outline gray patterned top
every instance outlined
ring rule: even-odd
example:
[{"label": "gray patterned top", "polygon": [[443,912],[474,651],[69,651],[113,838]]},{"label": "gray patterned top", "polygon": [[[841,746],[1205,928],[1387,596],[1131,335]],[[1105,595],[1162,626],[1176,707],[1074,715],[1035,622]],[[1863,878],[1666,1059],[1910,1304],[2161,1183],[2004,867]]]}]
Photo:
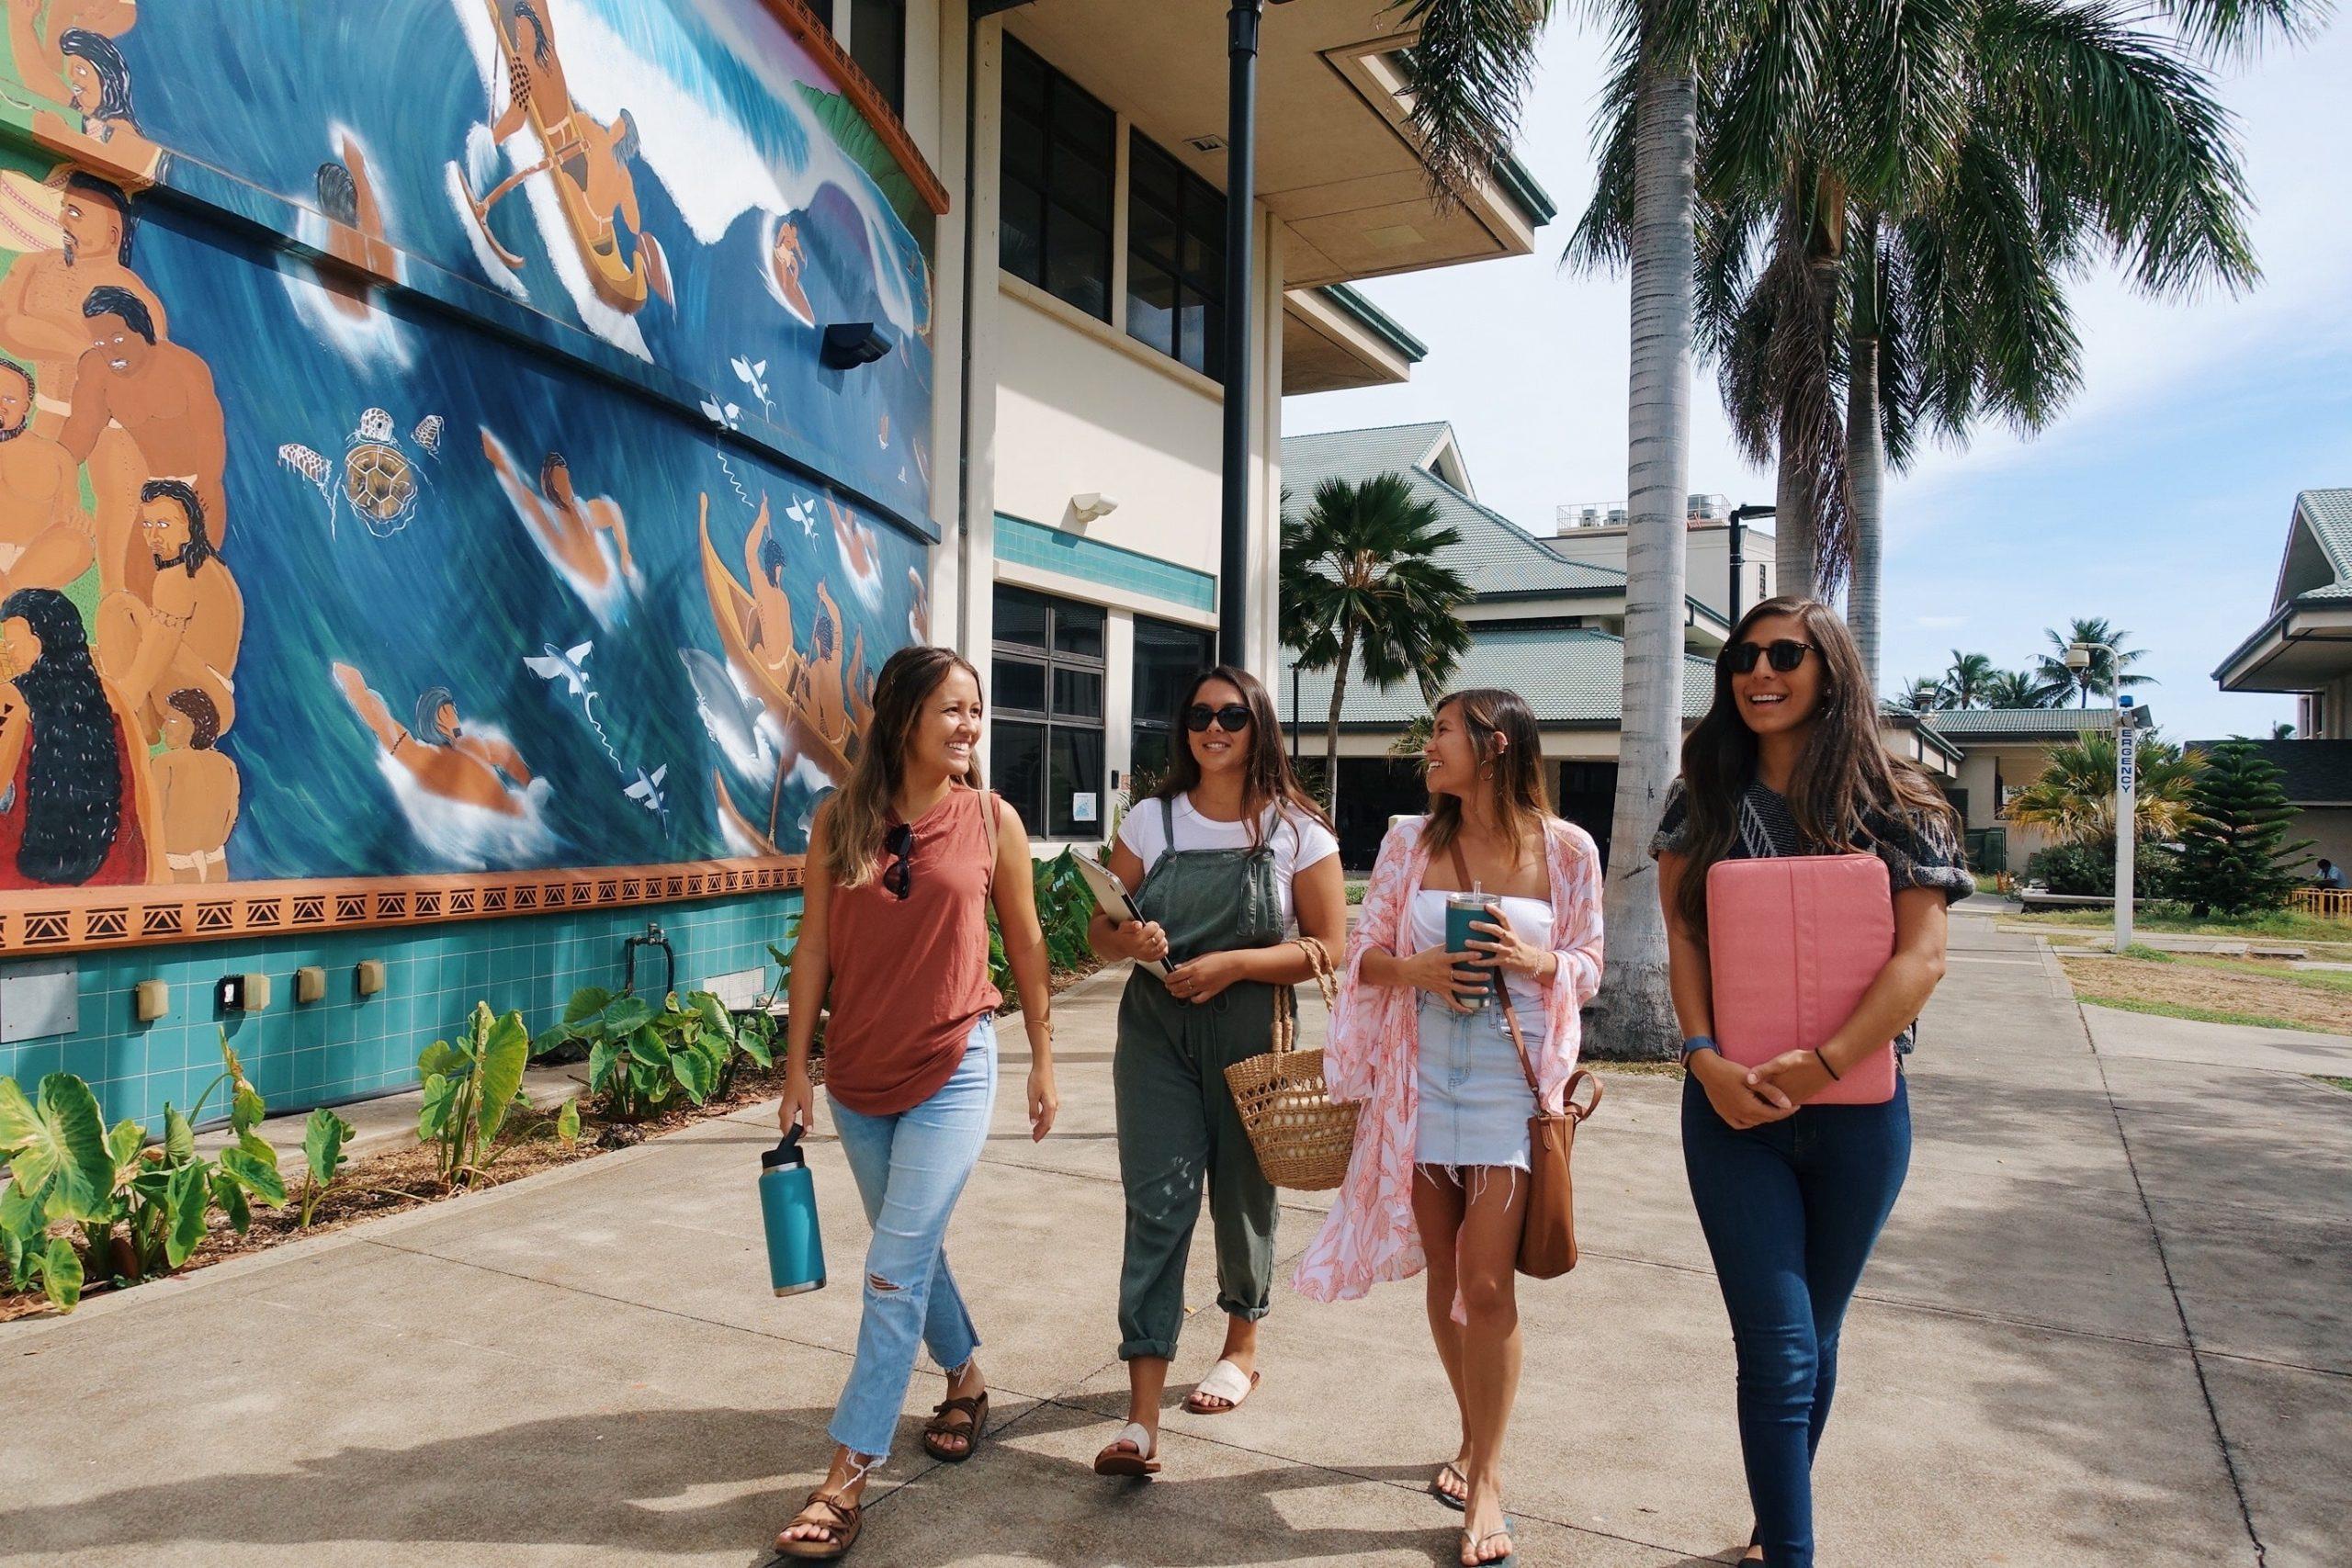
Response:
[{"label": "gray patterned top", "polygon": [[[1909,816],[1898,819],[1875,813],[1866,819],[1870,850],[1886,863],[1892,891],[1930,886],[1942,892],[1948,905],[1970,895],[1975,888],[1961,846],[1944,819]],[[1738,809],[1738,839],[1728,858],[1772,858],[1827,852],[1823,847],[1807,843],[1785,797],[1752,779],[1741,795]],[[1679,777],[1671,787],[1649,852],[1654,856],[1684,849],[1687,811],[1685,784]],[[1897,1052],[1906,1054],[1914,1047],[1917,1021],[1895,1037]]]}]

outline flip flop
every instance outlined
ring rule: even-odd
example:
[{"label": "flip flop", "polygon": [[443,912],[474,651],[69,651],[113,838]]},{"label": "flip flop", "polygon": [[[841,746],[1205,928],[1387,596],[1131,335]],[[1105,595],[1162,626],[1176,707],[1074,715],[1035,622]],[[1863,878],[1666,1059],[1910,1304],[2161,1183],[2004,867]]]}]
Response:
[{"label": "flip flop", "polygon": [[[1137,1478],[1152,1476],[1159,1472],[1162,1465],[1156,1453],[1156,1438],[1138,1423],[1131,1423],[1125,1427],[1117,1438],[1096,1456],[1092,1467],[1095,1473],[1106,1476]],[[1122,1442],[1132,1444],[1134,1452],[1122,1452],[1117,1445]]]},{"label": "flip flop", "polygon": [[1460,1532],[1464,1542],[1475,1556],[1486,1544],[1498,1537],[1504,1539],[1511,1548],[1502,1558],[1487,1559],[1481,1562],[1480,1568],[1517,1568],[1518,1562],[1513,1521],[1506,1515],[1501,1528],[1474,1540],[1466,1529]]},{"label": "flip flop", "polygon": [[[1245,1375],[1234,1362],[1221,1358],[1185,1399],[1183,1408],[1190,1413],[1204,1416],[1228,1414],[1238,1409],[1261,1381],[1261,1374],[1255,1370]],[[1222,1406],[1208,1406],[1197,1403],[1204,1397],[1222,1399],[1228,1402]]]},{"label": "flip flop", "polygon": [[1429,1490],[1444,1506],[1459,1513],[1466,1509],[1465,1497],[1457,1497],[1448,1493],[1442,1485],[1443,1478],[1451,1472],[1463,1485],[1466,1496],[1468,1486],[1466,1478],[1455,1463],[1449,1461],[1441,1467],[1436,1477],[1432,1479]]}]

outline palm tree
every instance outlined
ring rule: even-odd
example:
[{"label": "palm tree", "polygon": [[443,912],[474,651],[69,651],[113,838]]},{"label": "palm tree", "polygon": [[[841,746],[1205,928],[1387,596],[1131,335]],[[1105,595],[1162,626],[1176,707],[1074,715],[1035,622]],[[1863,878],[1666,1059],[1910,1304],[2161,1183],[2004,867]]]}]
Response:
[{"label": "palm tree", "polygon": [[1471,593],[1463,577],[1437,561],[1437,553],[1461,541],[1458,530],[1439,525],[1436,503],[1418,498],[1407,477],[1391,471],[1353,483],[1335,476],[1320,482],[1305,514],[1284,520],[1281,538],[1281,637],[1306,671],[1333,670],[1332,693],[1327,723],[1327,807],[1336,810],[1338,732],[1349,678],[1358,669],[1377,688],[1385,690],[1410,674],[1428,696],[1442,691],[1471,638],[1457,612]]},{"label": "palm tree", "polygon": [[2270,739],[2290,739],[2294,738],[2297,727],[2290,721],[2277,721],[2273,724]]},{"label": "palm tree", "polygon": [[[2105,617],[2075,617],[2066,630],[2045,629],[2052,651],[2040,656],[2037,673],[2064,692],[2080,692],[2080,705],[2086,707],[2091,694],[2112,697],[2118,690],[2117,668],[2121,668],[2120,685],[2126,688],[2154,683],[2154,677],[2130,672],[2130,667],[2144,656],[2144,650],[2123,649],[2132,633],[2112,626]],[[2106,651],[2093,651],[2089,667],[2078,673],[2066,666],[2064,654],[2075,643],[2103,645],[2119,650],[2112,660]]]},{"label": "palm tree", "polygon": [[1988,701],[1989,689],[1997,672],[1989,657],[1981,653],[1965,653],[1954,648],[1951,651],[1951,662],[1941,679],[1945,707],[1962,710],[1994,705]]},{"label": "palm tree", "polygon": [[[2086,731],[2075,742],[2052,747],[2042,773],[2011,798],[2007,814],[2018,824],[2041,828],[2064,842],[2111,848],[2116,835],[2115,796],[2116,752],[2113,734]],[[2143,843],[2178,840],[2193,814],[2193,785],[2204,761],[2200,753],[2144,735],[2135,747],[2135,834]]]},{"label": "palm tree", "polygon": [[1703,186],[1710,198],[1701,289],[1703,337],[1722,365],[1725,403],[1751,456],[1781,465],[1776,538],[1786,589],[1833,592],[1851,562],[1849,615],[1869,667],[1877,671],[1883,469],[1905,467],[1923,426],[1960,441],[1987,414],[2030,431],[2054,414],[2079,381],[2079,353],[2065,294],[2067,276],[2098,254],[2118,258],[2148,291],[2175,294],[2212,280],[2242,288],[2256,276],[2242,227],[2245,197],[2229,126],[2190,48],[2211,53],[2250,45],[2271,29],[2292,36],[2320,13],[2311,0],[2165,0],[2172,25],[2099,2],[2001,0],[1951,6],[1802,0],[1775,7],[1734,65],[1711,115]]},{"label": "palm tree", "polygon": [[[1625,266],[1630,273],[1632,340],[1629,393],[1627,590],[1618,779],[1603,918],[1610,933],[1602,984],[1585,1038],[1597,1055],[1671,1056],[1679,1032],[1668,984],[1666,934],[1651,863],[1644,852],[1675,771],[1681,731],[1687,487],[1693,311],[1697,65],[1733,0],[1594,0],[1613,33],[1617,65],[1609,92],[1619,110],[1600,151],[1608,202],[1597,196],[1571,244],[1570,258],[1587,266]],[[1451,199],[1473,179],[1490,177],[1510,144],[1551,0],[1400,0],[1406,24],[1420,30],[1408,56],[1416,126],[1440,200]]]},{"label": "palm tree", "polygon": [[1984,706],[1994,709],[2045,709],[2060,705],[2067,688],[2052,685],[2030,671],[1996,671],[1984,687]]}]

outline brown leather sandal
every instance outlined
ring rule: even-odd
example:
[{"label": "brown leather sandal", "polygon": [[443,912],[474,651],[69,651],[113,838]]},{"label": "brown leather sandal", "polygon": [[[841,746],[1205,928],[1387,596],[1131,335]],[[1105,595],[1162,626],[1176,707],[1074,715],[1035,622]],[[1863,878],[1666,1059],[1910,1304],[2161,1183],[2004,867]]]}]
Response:
[{"label": "brown leather sandal", "polygon": [[841,1502],[838,1493],[828,1495],[821,1489],[810,1494],[801,1511],[786,1527],[786,1530],[801,1523],[817,1524],[829,1533],[819,1539],[797,1539],[780,1531],[775,1547],[781,1556],[801,1560],[836,1560],[845,1555],[862,1532],[863,1505]]},{"label": "brown leather sandal", "polygon": [[[959,1463],[970,1458],[979,1445],[989,1406],[989,1393],[985,1390],[977,1396],[949,1399],[935,1406],[933,1417],[923,1428],[922,1442],[927,1454],[945,1463]],[[964,1438],[965,1445],[960,1452],[941,1447],[935,1439],[950,1436]],[[959,1415],[967,1418],[961,1422],[952,1418]]]},{"label": "brown leather sandal", "polygon": [[[1117,1438],[1098,1453],[1093,1462],[1093,1472],[1099,1475],[1125,1478],[1142,1478],[1158,1474],[1163,1466],[1157,1453],[1157,1439],[1137,1423],[1129,1423]],[[1123,1443],[1129,1445],[1125,1451],[1119,1447]]]}]

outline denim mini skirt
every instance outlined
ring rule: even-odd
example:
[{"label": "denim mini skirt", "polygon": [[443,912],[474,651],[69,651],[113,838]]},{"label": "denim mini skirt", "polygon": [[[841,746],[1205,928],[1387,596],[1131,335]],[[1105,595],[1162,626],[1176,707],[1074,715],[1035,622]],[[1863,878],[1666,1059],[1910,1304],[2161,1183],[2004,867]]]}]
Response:
[{"label": "denim mini skirt", "polygon": [[1494,1004],[1467,1014],[1456,1014],[1434,996],[1424,996],[1419,1012],[1418,1108],[1415,1155],[1416,1164],[1443,1168],[1507,1167],[1527,1169],[1530,1164],[1529,1122],[1534,1103],[1499,1007]]}]

